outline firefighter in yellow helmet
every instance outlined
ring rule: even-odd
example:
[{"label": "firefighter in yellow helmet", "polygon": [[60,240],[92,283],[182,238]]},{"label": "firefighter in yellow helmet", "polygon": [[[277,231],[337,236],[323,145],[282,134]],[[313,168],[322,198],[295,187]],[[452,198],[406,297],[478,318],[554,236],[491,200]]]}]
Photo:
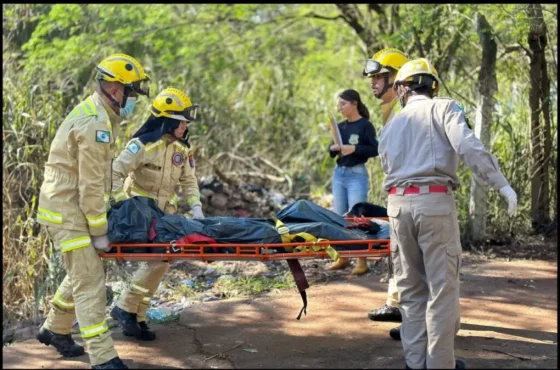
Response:
[{"label": "firefighter in yellow helmet", "polygon": [[[141,196],[153,198],[161,210],[169,214],[176,214],[179,198],[175,191],[176,186],[183,186],[186,202],[192,209],[194,218],[204,218],[201,208],[200,196],[195,173],[194,157],[188,139],[188,124],[197,118],[198,105],[192,105],[190,98],[180,90],[173,88],[166,88],[154,99],[151,109],[151,115],[145,123],[135,134],[113,164],[113,177],[112,196],[117,202],[132,196]],[[119,321],[125,335],[133,336],[141,340],[155,340],[155,333],[149,330],[145,319],[150,300],[168,269],[168,262],[150,262],[142,265],[133,277],[129,287],[111,312],[111,316]],[[124,190],[124,183],[128,176],[130,183]]]},{"label": "firefighter in yellow helmet", "polygon": [[[371,59],[367,60],[363,71],[363,75],[371,79],[371,88],[376,98],[381,101],[382,119],[384,127],[401,109],[392,86],[398,71],[408,61],[408,57],[402,51],[392,48],[381,49]],[[392,321],[401,322],[401,316],[398,306],[399,299],[396,284],[392,276],[392,269],[389,267],[389,278],[388,297],[386,302],[382,307],[372,310],[368,313],[368,317],[372,320],[379,321]],[[362,268],[363,272],[367,272],[367,265],[364,258],[358,260],[356,269]],[[393,338],[398,339],[398,329],[392,329],[390,334]],[[340,258],[339,260],[341,265],[348,262]],[[389,266],[391,266],[391,262],[389,257]]]},{"label": "firefighter in yellow helmet", "polygon": [[463,112],[452,98],[435,98],[441,83],[435,67],[425,58],[410,61],[403,65],[397,75],[393,87],[403,108],[382,131],[379,146],[382,167],[386,176],[382,186],[388,193],[388,211],[391,227],[391,251],[397,284],[400,295],[400,307],[402,314],[401,336],[407,368],[464,368],[465,364],[454,357],[454,338],[460,327],[459,279],[461,247],[459,226],[453,191],[459,188],[457,169],[460,158],[478,178],[500,192],[508,203],[508,212],[511,217],[516,213],[517,195],[500,171],[497,159],[487,151],[468,126]]},{"label": "firefighter in yellow helmet", "polygon": [[66,274],[51,303],[51,309],[37,336],[41,343],[54,346],[60,354],[66,357],[81,356],[85,350],[73,341],[70,335],[74,319],[77,315],[81,334],[93,368],[106,369],[122,369],[127,368],[117,355],[105,318],[106,291],[104,270],[97,251],[109,251],[109,241],[107,237],[107,212],[109,208],[109,201],[111,174],[111,161],[116,148],[115,141],[118,135],[121,120],[133,112],[137,95],[149,95],[148,90],[144,85],[149,79],[140,63],[129,55],[115,54],[103,60],[97,67],[97,87],[95,92],[75,107],[66,117],[58,129],[51,145],[40,192],[37,216],[38,222],[44,226],[57,251],[61,252]]}]

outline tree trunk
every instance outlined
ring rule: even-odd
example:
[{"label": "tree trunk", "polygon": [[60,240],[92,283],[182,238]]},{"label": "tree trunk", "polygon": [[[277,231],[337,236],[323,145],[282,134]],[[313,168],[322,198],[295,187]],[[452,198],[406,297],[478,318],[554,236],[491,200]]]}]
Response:
[{"label": "tree trunk", "polygon": [[[496,76],[496,69],[497,47],[492,30],[486,19],[483,15],[478,14],[476,21],[477,32],[482,46],[482,59],[477,86],[477,107],[474,132],[477,138],[489,149],[491,137],[492,115],[494,107],[494,95],[498,88]],[[473,244],[477,244],[484,240],[486,233],[487,198],[488,186],[481,181],[473,174],[471,177],[471,189],[469,209],[468,236],[470,240]]]},{"label": "tree trunk", "polygon": [[[528,42],[530,50],[530,88],[529,103],[531,111],[531,156],[532,160],[531,171],[531,217],[533,229],[538,232],[544,228],[550,223],[549,184],[548,168],[551,146],[549,96],[549,83],[545,55],[545,50],[547,43],[547,31],[543,16],[541,4],[531,4],[526,7],[530,22],[530,29],[528,35]],[[543,112],[544,125],[540,125],[540,117]]]}]

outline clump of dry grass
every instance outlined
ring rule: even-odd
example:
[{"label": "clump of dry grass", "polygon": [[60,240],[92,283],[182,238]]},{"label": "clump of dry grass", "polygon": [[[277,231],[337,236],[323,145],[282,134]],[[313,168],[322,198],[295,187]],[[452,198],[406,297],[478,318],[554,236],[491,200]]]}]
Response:
[{"label": "clump of dry grass", "polygon": [[59,95],[46,94],[39,84],[32,85],[22,74],[16,74],[9,65],[3,79],[3,234],[3,327],[5,328],[24,318],[31,318],[38,322],[40,314],[45,309],[46,297],[51,295],[60,281],[60,262],[52,252],[45,234],[35,220],[35,214],[44,165],[48,155],[48,148],[56,131],[56,127],[64,113]]}]

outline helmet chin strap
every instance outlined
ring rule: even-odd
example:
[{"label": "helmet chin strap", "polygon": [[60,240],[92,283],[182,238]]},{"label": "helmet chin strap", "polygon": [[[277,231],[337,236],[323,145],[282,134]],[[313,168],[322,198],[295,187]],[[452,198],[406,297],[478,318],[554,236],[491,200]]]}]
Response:
[{"label": "helmet chin strap", "polygon": [[386,92],[388,91],[389,85],[388,81],[389,79],[389,73],[384,73],[384,85],[383,89],[378,93],[373,95],[378,99],[381,99]]},{"label": "helmet chin strap", "polygon": [[131,90],[128,86],[125,86],[123,94],[124,97],[122,105],[105,90],[102,85],[101,80],[98,80],[99,85],[101,90],[105,96],[107,96],[113,105],[119,108],[124,108],[129,95]]}]

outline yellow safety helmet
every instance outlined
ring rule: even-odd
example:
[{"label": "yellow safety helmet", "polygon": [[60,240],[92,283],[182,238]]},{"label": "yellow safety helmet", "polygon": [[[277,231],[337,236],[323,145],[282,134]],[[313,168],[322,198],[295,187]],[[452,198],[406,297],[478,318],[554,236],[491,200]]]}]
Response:
[{"label": "yellow safety helmet", "polygon": [[375,54],[372,58],[366,61],[365,67],[363,71],[363,75],[366,76],[371,77],[377,74],[386,73],[393,71],[399,71],[402,66],[409,60],[407,55],[401,51],[397,49],[391,48],[387,48],[381,50]]},{"label": "yellow safety helmet", "polygon": [[148,83],[150,79],[139,62],[131,56],[124,54],[113,54],[103,60],[97,67],[97,79],[112,82],[116,82],[120,83],[141,95],[145,95],[149,97],[149,88]]},{"label": "yellow safety helmet", "polygon": [[437,71],[430,61],[424,58],[419,58],[410,61],[404,64],[399,71],[396,76],[393,88],[396,90],[399,85],[407,85],[411,90],[423,86],[429,86],[436,94],[438,91],[441,83]]},{"label": "yellow safety helmet", "polygon": [[166,88],[156,96],[152,104],[151,109],[152,114],[156,117],[166,117],[182,121],[184,120],[189,121],[194,121],[197,116],[199,106],[196,104],[193,105],[188,95],[184,93],[180,90],[175,88]]}]

